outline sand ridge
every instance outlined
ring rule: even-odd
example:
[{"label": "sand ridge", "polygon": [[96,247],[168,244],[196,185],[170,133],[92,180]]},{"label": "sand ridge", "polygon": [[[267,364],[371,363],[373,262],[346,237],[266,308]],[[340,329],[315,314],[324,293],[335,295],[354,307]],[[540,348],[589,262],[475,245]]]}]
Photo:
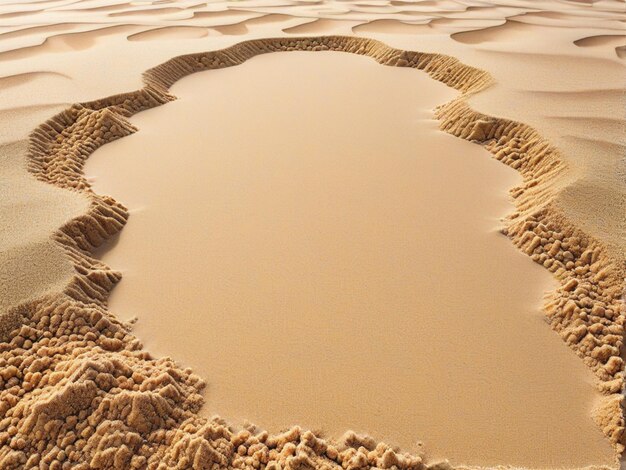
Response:
[{"label": "sand ridge", "polygon": [[[5,19],[0,26],[7,36],[64,29],[64,23],[69,28],[79,28],[86,31],[100,29],[104,25],[139,25],[155,27],[197,26],[206,28],[227,26],[275,15],[283,16],[286,23],[292,21],[303,25],[310,21],[318,22],[320,29],[315,32],[320,35],[325,27],[332,25],[339,27],[357,27],[362,30],[377,31],[380,24],[387,33],[402,34],[402,29],[393,31],[379,22],[388,21],[417,26],[440,33],[451,33],[477,30],[504,25],[509,20],[534,24],[570,28],[582,27],[597,28],[599,37],[611,30],[623,31],[624,12],[619,1],[594,2],[593,8],[583,3],[554,0],[530,1],[521,0],[487,3],[470,0],[405,2],[399,1],[360,2],[318,1],[277,1],[239,0],[235,6],[226,2],[165,1],[161,2],[119,2],[110,0],[90,5],[90,2],[46,2],[6,5]],[[222,34],[242,34],[235,28],[225,30]],[[308,29],[302,32],[293,29],[289,34],[313,34]],[[28,27],[19,15],[29,15]],[[288,28],[296,25],[286,24]]]},{"label": "sand ridge", "polygon": [[[6,366],[2,378],[5,389],[2,403],[7,417],[0,422],[0,442],[9,444],[0,451],[0,463],[10,469],[45,461],[70,461],[79,463],[75,468],[158,468],[159,464],[170,468],[201,467],[216,463],[222,466],[288,465],[293,468],[341,465],[348,468],[379,467],[424,468],[419,456],[401,455],[386,446],[351,434],[337,447],[297,428],[277,437],[253,429],[234,433],[220,420],[204,423],[194,415],[201,403],[202,381],[188,370],[182,371],[170,359],[151,360],[130,332],[129,325],[122,324],[106,311],[106,296],[120,276],[90,256],[94,249],[121,229],[128,215],[124,207],[110,198],[95,196],[82,176],[82,163],[97,146],[135,131],[123,117],[173,99],[166,91],[176,80],[194,71],[235,65],[257,54],[282,50],[338,50],[368,55],[387,65],[420,68],[467,96],[489,85],[490,75],[445,56],[396,50],[371,39],[328,37],[247,41],[221,51],[179,57],[146,72],[144,89],[72,107],[38,128],[31,137],[30,170],[41,180],[88,194],[91,201],[89,213],[67,223],[55,237],[71,257],[78,273],[64,293],[36,301],[16,312],[23,325],[6,336],[7,341],[0,346]],[[521,249],[554,273],[561,285],[546,310],[552,325],[597,374],[600,388],[607,395],[596,413],[598,422],[620,452],[623,424],[621,411],[622,363],[619,355],[624,310],[620,300],[623,278],[621,261],[611,257],[603,245],[573,227],[551,199],[558,188],[562,163],[557,152],[529,126],[480,114],[470,109],[463,96],[437,110],[443,130],[481,144],[524,176],[524,184],[513,191],[518,209],[508,220],[506,232]],[[61,451],[48,436],[74,449]],[[47,354],[36,354],[34,350],[59,353],[53,359]],[[22,398],[24,389],[36,389],[31,396]]]}]

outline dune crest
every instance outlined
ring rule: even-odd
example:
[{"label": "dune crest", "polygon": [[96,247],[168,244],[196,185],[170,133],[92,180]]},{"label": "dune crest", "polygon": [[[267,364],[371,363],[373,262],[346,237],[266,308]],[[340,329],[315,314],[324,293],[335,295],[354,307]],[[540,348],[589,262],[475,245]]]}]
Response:
[{"label": "dune crest", "polygon": [[151,29],[130,35],[126,38],[130,41],[172,40],[183,39],[195,39],[205,37],[209,34],[209,30],[203,27],[187,26],[170,26]]}]

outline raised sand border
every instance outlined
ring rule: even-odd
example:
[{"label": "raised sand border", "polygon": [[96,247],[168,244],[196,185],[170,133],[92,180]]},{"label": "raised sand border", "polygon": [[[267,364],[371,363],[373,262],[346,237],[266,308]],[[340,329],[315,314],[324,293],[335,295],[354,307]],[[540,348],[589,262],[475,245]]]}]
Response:
[{"label": "raised sand border", "polygon": [[175,99],[167,90],[179,79],[197,71],[233,66],[262,53],[298,50],[330,50],[366,55],[385,65],[422,69],[433,78],[460,91],[462,95],[436,110],[442,130],[482,145],[499,160],[521,172],[524,184],[511,190],[517,210],[507,217],[503,231],[519,248],[552,272],[560,285],[548,298],[544,310],[551,326],[597,375],[597,384],[604,397],[593,415],[616,449],[616,461],[623,448],[624,420],[622,409],[623,364],[622,360],[624,264],[607,248],[572,225],[554,200],[563,185],[564,163],[557,150],[527,125],[484,115],[470,109],[465,98],[491,85],[491,75],[444,55],[397,50],[375,40],[356,37],[326,36],[250,40],[222,50],[176,57],[144,73],[143,89],[69,107],[33,131],[29,151],[29,169],[39,180],[88,195],[91,201],[89,212],[63,225],[54,236],[75,265],[76,274],[65,290],[15,308],[0,319],[0,469],[40,467],[86,469],[255,467],[282,468],[427,468],[419,456],[398,453],[387,445],[349,433],[336,445],[296,427],[281,435],[272,435],[254,428],[235,431],[220,419],[208,421],[196,415],[204,401],[200,393],[205,383],[188,369],[183,370],[170,359],[153,359],[131,333],[131,325],[121,322],[107,310],[107,296],[122,276],[92,257],[94,251],[122,229],[128,217],[127,209],[111,198],[95,194],[83,176],[83,165],[90,154],[102,145],[137,131],[125,118]]}]

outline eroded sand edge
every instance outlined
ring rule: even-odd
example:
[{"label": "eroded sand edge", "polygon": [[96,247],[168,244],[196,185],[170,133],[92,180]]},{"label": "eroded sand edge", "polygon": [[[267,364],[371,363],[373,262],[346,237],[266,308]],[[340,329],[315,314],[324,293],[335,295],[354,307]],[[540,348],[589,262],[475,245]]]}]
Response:
[{"label": "eroded sand edge", "polygon": [[382,64],[423,69],[434,78],[462,92],[460,97],[436,110],[444,131],[483,145],[501,161],[520,171],[525,182],[512,191],[517,211],[507,218],[505,232],[521,250],[553,272],[561,287],[550,295],[545,311],[552,326],[596,374],[599,388],[605,396],[593,416],[620,453],[624,426],[621,405],[623,365],[620,353],[623,330],[623,263],[598,242],[571,225],[553,199],[563,185],[559,182],[564,165],[557,150],[524,124],[486,116],[469,109],[464,97],[487,87],[492,79],[486,72],[464,65],[452,57],[393,49],[377,41],[360,38],[329,36],[313,38],[254,39],[220,51],[180,56],[145,72],[143,89],[71,107],[37,128],[31,136],[29,168],[40,180],[90,195],[90,212],[65,224],[54,237],[73,261],[77,274],[62,294],[51,295],[15,309],[0,320],[0,348],[7,360],[2,365],[2,413],[7,415],[0,423],[0,467],[20,468],[41,462],[69,461],[81,468],[158,468],[160,464],[168,468],[280,465],[292,468],[341,465],[345,468],[378,467],[425,468],[420,456],[400,455],[387,446],[350,433],[336,446],[298,428],[274,437],[254,429],[233,432],[221,419],[207,423],[196,415],[202,403],[203,381],[189,370],[182,370],[170,359],[153,360],[131,333],[131,326],[120,322],[107,311],[106,299],[121,275],[92,257],[93,251],[121,230],[128,216],[126,209],[113,199],[93,193],[81,170],[86,158],[101,145],[136,131],[124,117],[175,99],[167,93],[170,86],[184,76],[197,71],[236,65],[260,53],[291,50],[335,50],[370,56]]}]

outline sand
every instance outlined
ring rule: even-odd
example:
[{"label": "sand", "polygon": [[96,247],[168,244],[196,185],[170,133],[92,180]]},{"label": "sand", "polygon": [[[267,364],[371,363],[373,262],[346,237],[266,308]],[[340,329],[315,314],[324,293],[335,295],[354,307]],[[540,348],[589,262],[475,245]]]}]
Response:
[{"label": "sand", "polygon": [[[141,131],[96,150],[85,169],[95,191],[126,201],[132,216],[119,241],[102,260],[123,271],[124,281],[114,291],[109,306],[113,312],[127,312],[141,319],[134,331],[152,353],[177,358],[207,380],[205,415],[217,414],[240,426],[246,419],[273,433],[294,422],[336,439],[351,428],[415,453],[420,440],[430,458],[448,458],[454,464],[582,467],[612,461],[612,451],[588,414],[593,402],[592,375],[545,326],[540,308],[544,292],[554,287],[550,275],[522,255],[497,231],[499,218],[511,210],[506,189],[521,182],[517,173],[493,160],[482,148],[440,132],[431,110],[455,97],[457,92],[415,70],[383,67],[367,58],[327,52],[316,54],[301,52],[257,57],[237,67],[195,74],[172,86],[177,101],[137,115],[130,121]],[[494,292],[493,285],[505,286],[511,277],[519,282]],[[546,410],[559,417],[547,426]],[[562,455],[568,444],[578,450]]]},{"label": "sand", "polygon": [[[420,468],[434,463],[431,454],[401,453],[378,443],[385,431],[365,429],[375,440],[349,434],[337,442],[324,440],[298,428],[274,437],[253,428],[238,430],[222,420],[207,422],[197,415],[202,405],[203,379],[169,359],[152,360],[134,334],[142,327],[119,321],[133,313],[107,310],[107,297],[120,275],[89,255],[121,230],[129,213],[120,203],[92,192],[81,173],[85,158],[98,146],[133,131],[123,116],[170,100],[164,90],[188,72],[232,64],[256,54],[263,43],[216,56],[182,59],[148,73],[145,91],[76,107],[33,133],[28,151],[25,136],[45,119],[74,102],[86,102],[141,87],[140,72],[179,54],[219,49],[246,38],[340,33],[375,36],[398,48],[450,54],[487,73],[438,56],[404,54],[360,40],[291,41],[275,44],[279,48],[330,48],[372,55],[381,63],[426,69],[432,77],[456,88],[465,96],[438,109],[435,115],[444,131],[479,144],[520,173],[524,181],[513,189],[514,206],[502,226],[515,247],[551,272],[559,287],[551,291],[542,307],[550,325],[566,342],[545,325],[544,333],[565,350],[571,381],[593,372],[598,398],[588,386],[586,407],[570,404],[583,418],[592,416],[619,455],[624,423],[620,406],[623,369],[621,358],[624,218],[623,143],[620,134],[624,84],[619,42],[580,39],[619,35],[623,26],[623,4],[609,1],[586,3],[539,1],[529,6],[524,2],[496,5],[449,2],[396,3],[375,5],[239,2],[237,12],[227,12],[221,4],[161,3],[152,6],[110,2],[44,2],[1,6],[3,119],[3,159],[15,174],[4,180],[2,217],[11,224],[3,236],[3,278],[21,281],[2,283],[4,301],[1,316],[0,466],[10,468],[41,466],[87,468],[205,468],[209,466],[327,466]],[[183,29],[128,42],[125,37],[165,27],[206,27],[207,35]],[[378,33],[378,19],[412,24],[416,28],[395,30],[390,22]],[[463,32],[476,28],[488,35],[462,39]],[[541,37],[549,37],[554,46],[547,54]],[[48,36],[65,35],[38,48]],[[587,368],[577,375],[574,363]],[[570,457],[571,445],[562,452]]]}]

